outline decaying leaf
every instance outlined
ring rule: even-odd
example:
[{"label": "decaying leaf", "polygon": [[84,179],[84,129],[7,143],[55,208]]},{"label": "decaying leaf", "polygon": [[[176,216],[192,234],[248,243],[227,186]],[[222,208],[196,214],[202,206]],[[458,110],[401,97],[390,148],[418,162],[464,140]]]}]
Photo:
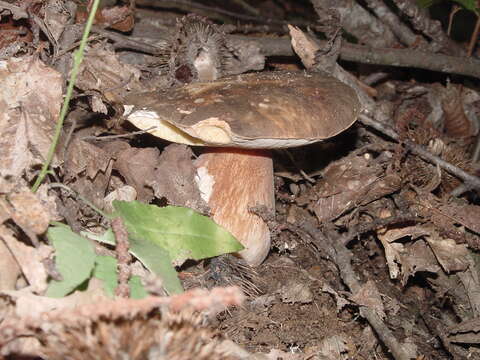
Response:
[{"label": "decaying leaf", "polygon": [[185,145],[171,144],[164,149],[160,156],[158,167],[155,171],[155,180],[150,184],[154,190],[157,198],[165,197],[171,205],[188,207],[205,214],[208,207],[205,201],[201,198],[200,193],[195,181],[197,169],[193,163],[193,151]]},{"label": "decaying leaf", "polygon": [[449,328],[449,335],[448,337],[450,341],[458,343],[480,344],[480,318],[479,317],[467,320],[460,323]]},{"label": "decaying leaf", "polygon": [[[409,226],[409,227],[393,229],[382,229],[377,232],[377,236],[384,247],[386,260],[389,267],[390,275],[392,279],[398,278],[400,273],[400,266],[403,262],[403,258],[408,258],[411,263],[417,264],[419,261],[414,261],[415,257],[406,248],[404,244],[396,242],[396,241],[405,237],[409,237],[413,239],[429,234],[428,230],[418,226]],[[408,273],[404,273],[404,281],[410,274]],[[410,266],[410,268],[416,268],[416,266]]]},{"label": "decaying leaf", "polygon": [[138,200],[148,202],[152,200],[154,196],[154,194],[150,184],[155,181],[155,170],[158,166],[160,151],[156,148],[137,148],[129,147],[117,153],[117,159],[113,167],[120,172],[128,185],[134,187],[137,193]]},{"label": "decaying leaf", "polygon": [[0,225],[0,291],[14,290],[16,285],[17,280],[21,273],[20,268],[16,260],[3,240],[1,234],[3,225]]},{"label": "decaying leaf", "polygon": [[[203,325],[201,316],[196,312],[203,311],[218,312],[229,306],[240,305],[244,297],[236,287],[222,289],[217,288],[210,291],[196,289],[177,297],[166,298],[152,297],[140,300],[123,299],[115,301],[97,299],[96,303],[79,306],[74,309],[61,309],[45,312],[35,312],[10,317],[0,325],[0,347],[2,355],[19,354],[45,357],[52,360],[69,359],[81,359],[118,358],[119,354],[125,354],[130,359],[145,359],[148,354],[155,354],[155,358],[176,359],[241,359],[233,354],[226,355],[219,346],[223,342],[223,337]],[[27,335],[40,341],[33,348],[21,347],[21,341]]]},{"label": "decaying leaf", "polygon": [[15,238],[13,232],[4,226],[0,226],[0,239],[3,240],[19,265],[21,270],[33,292],[41,294],[46,290],[48,276],[43,261],[49,258],[53,250],[49,245],[42,244],[37,248],[25,244]]},{"label": "decaying leaf", "polygon": [[284,286],[280,290],[280,295],[282,302],[287,303],[295,304],[296,303],[304,304],[312,302],[314,297],[312,292],[309,287],[308,284],[291,281]]},{"label": "decaying leaf", "polygon": [[[54,130],[63,98],[62,91],[63,80],[61,74],[46,65],[33,55],[0,62],[0,106],[3,110],[0,113],[0,156],[2,163],[0,170],[0,175],[18,178],[24,173],[30,174],[31,166],[43,163],[51,143]],[[53,166],[58,165],[58,161],[54,157]]]},{"label": "decaying leaf", "polygon": [[397,174],[386,172],[383,167],[368,154],[361,156],[353,155],[330,164],[322,173],[322,178],[315,186],[316,192],[318,199],[313,206],[313,210],[321,223],[332,220],[358,205],[363,205],[398,190],[401,184],[401,179]]},{"label": "decaying leaf", "polygon": [[385,319],[386,316],[385,311],[381,297],[381,295],[373,281],[369,280],[364,284],[362,286],[350,299],[357,304],[368,307],[374,311],[381,319]]},{"label": "decaying leaf", "polygon": [[95,45],[87,51],[83,60],[77,81],[76,86],[85,91],[94,91],[102,95],[111,102],[120,102],[126,90],[135,91],[146,91],[139,81],[140,75],[140,71],[134,67],[128,64],[120,62],[117,55],[113,51],[107,50],[103,46]]},{"label": "decaying leaf", "polygon": [[438,209],[441,213],[448,217],[454,222],[462,225],[479,234],[480,234],[480,206],[476,205],[466,205],[447,204],[442,206]]}]

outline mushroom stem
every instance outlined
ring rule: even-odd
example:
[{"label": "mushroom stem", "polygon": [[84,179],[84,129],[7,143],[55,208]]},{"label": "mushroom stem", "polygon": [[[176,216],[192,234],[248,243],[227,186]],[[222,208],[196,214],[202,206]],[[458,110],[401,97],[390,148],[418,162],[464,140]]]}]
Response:
[{"label": "mushroom stem", "polygon": [[246,248],[238,253],[249,265],[256,266],[261,264],[268,254],[270,247],[270,232],[264,221],[258,216],[248,211],[251,206],[264,205],[269,209],[274,209],[275,203],[273,177],[273,163],[269,151],[260,150],[219,148],[209,149],[196,160],[197,172],[197,183],[204,199],[210,207],[214,221],[232,233]]}]

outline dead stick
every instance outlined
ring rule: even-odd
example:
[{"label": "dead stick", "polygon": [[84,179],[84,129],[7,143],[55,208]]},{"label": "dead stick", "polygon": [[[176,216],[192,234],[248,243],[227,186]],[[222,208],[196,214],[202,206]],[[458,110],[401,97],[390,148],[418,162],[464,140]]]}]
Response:
[{"label": "dead stick", "polygon": [[[351,264],[351,255],[347,248],[340,241],[329,236],[325,236],[315,225],[310,222],[306,222],[299,227],[308,234],[315,242],[317,246],[325,248],[325,244],[328,244],[327,249],[328,253],[338,267],[343,282],[349,287],[353,294],[357,293],[361,288],[361,283],[357,280],[357,276]],[[367,307],[360,307],[360,314],[368,321],[370,325],[375,331],[380,339],[388,348],[396,360],[409,360],[410,358],[404,351],[402,346],[391,331],[377,314],[371,309]]]},{"label": "dead stick", "polygon": [[364,115],[360,115],[359,120],[365,125],[371,127],[385,135],[399,142],[404,143],[407,148],[413,153],[433,164],[436,165],[464,181],[465,185],[470,189],[474,188],[476,189],[480,189],[480,178],[479,178],[468,173],[456,166],[442,159],[423,148],[423,147],[408,140],[401,140],[398,134],[391,128],[387,125],[379,122]]},{"label": "dead stick", "polygon": [[[456,74],[469,76],[480,78],[480,61],[471,57],[453,56],[411,49],[374,48],[366,46],[358,45],[344,42],[340,50],[339,58],[342,60],[370,64],[423,69],[451,74]],[[254,38],[245,36],[231,35],[226,37],[249,42],[253,42],[262,49],[262,53],[266,56],[293,56],[295,55],[291,46],[291,42],[289,38]],[[326,41],[319,41],[319,47],[325,46]]]},{"label": "dead stick", "polygon": [[117,261],[118,279],[118,284],[115,290],[115,295],[119,297],[126,298],[130,298],[130,290],[128,282],[131,276],[131,269],[129,264],[133,260],[129,252],[129,242],[127,230],[121,218],[117,217],[111,221],[111,225],[115,238],[116,245],[115,249]]}]

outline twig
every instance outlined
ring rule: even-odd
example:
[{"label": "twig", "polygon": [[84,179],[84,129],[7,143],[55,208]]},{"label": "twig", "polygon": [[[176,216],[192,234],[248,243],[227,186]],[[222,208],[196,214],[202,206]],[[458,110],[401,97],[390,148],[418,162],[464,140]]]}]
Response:
[{"label": "twig", "polygon": [[[345,246],[339,241],[323,234],[312,222],[305,222],[299,228],[306,232],[313,240],[318,248],[324,248],[327,244],[327,252],[331,258],[336,264],[343,282],[346,284],[353,294],[357,293],[361,289],[362,285],[357,279],[358,277],[351,265],[351,254]],[[380,339],[390,351],[396,360],[409,360],[410,358],[404,351],[402,346],[391,331],[377,314],[371,309],[367,307],[360,307],[360,314],[368,321],[370,325],[375,331]]]},{"label": "twig", "polygon": [[380,19],[390,28],[395,36],[404,44],[408,46],[417,46],[421,48],[425,48],[429,45],[421,36],[416,34],[408,27],[402,22],[398,15],[393,12],[387,5],[386,3],[380,0],[365,0],[368,6],[377,16]]},{"label": "twig", "polygon": [[[374,48],[344,42],[340,50],[340,60],[370,64],[423,69],[451,74],[456,74],[476,77],[480,79],[480,61],[471,57],[452,56],[427,52],[418,50],[410,49]],[[231,37],[241,41],[253,42],[262,49],[262,53],[266,56],[294,56],[290,39],[278,38],[253,38],[245,36],[235,35],[231,35],[226,37]],[[319,41],[319,47],[325,46],[325,41]]]},{"label": "twig", "polygon": [[133,260],[129,252],[129,247],[128,232],[121,218],[117,217],[111,221],[111,225],[115,238],[115,242],[116,244],[115,249],[117,261],[118,279],[118,284],[115,290],[115,296],[123,298],[130,298],[130,290],[128,282],[131,276],[131,269],[129,264]]},{"label": "twig", "polygon": [[144,130],[137,131],[126,134],[115,135],[97,136],[86,136],[81,138],[82,141],[91,141],[89,140],[96,141],[100,141],[116,139],[121,138],[125,138],[134,136],[142,134],[149,133],[149,131],[155,129],[156,127],[157,126],[153,126]]},{"label": "twig", "polygon": [[472,54],[478,39],[480,31],[480,15],[478,14],[476,14],[477,18],[474,30],[471,36],[467,52],[468,56],[471,56]]},{"label": "twig", "polygon": [[425,12],[422,11],[415,1],[409,0],[393,0],[393,2],[405,15],[409,17],[410,21],[416,30],[421,32],[426,35],[432,40],[432,44],[436,46],[438,50],[442,50],[450,54],[464,54],[465,52],[462,48],[448,37],[443,30],[441,24],[438,20],[433,20],[427,17]]},{"label": "twig", "polygon": [[472,175],[431,153],[425,149],[423,147],[408,140],[402,140],[394,130],[388,126],[372,119],[364,115],[360,115],[359,119],[363,124],[373,128],[393,139],[404,144],[411,152],[419,156],[425,160],[435,165],[436,165],[464,181],[465,185],[470,189],[474,188],[476,189],[480,189],[480,178]]},{"label": "twig", "polygon": [[372,221],[367,223],[359,224],[349,229],[349,230],[346,234],[341,236],[340,241],[345,247],[351,241],[358,236],[367,232],[371,231],[390,225],[394,224],[403,223],[420,222],[422,220],[417,217],[413,215],[409,214],[402,214],[400,215],[390,216],[386,218],[377,218]]}]

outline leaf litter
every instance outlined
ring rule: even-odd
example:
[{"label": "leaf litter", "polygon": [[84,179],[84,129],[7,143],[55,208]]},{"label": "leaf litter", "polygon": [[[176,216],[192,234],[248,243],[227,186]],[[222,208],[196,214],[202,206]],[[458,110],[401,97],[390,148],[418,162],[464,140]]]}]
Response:
[{"label": "leaf litter", "polygon": [[[214,265],[203,259],[236,250],[229,247],[195,256],[189,248],[170,253],[165,266],[143,249],[140,261],[141,287],[156,296],[168,287],[160,275],[175,264],[184,289],[207,287],[212,291],[193,290],[171,297],[151,297],[141,300],[109,298],[103,281],[109,284],[110,297],[115,286],[115,247],[105,239],[103,246],[78,234],[82,231],[103,235],[109,221],[91,207],[110,213],[122,203],[112,199],[188,207],[208,216],[209,211],[196,186],[193,160],[201,150],[162,143],[145,134],[128,136],[134,129],[121,121],[121,102],[130,92],[147,92],[196,75],[184,70],[172,75],[168,70],[168,41],[181,41],[175,31],[154,45],[130,39],[123,33],[136,30],[131,7],[117,6],[103,9],[99,21],[102,25],[90,42],[76,84],[76,94],[46,182],[35,194],[28,189],[46,157],[60,109],[73,47],[78,39],[83,9],[75,10],[70,1],[50,1],[31,9],[47,30],[42,41],[50,43],[56,55],[44,50],[27,25],[27,36],[4,38],[1,63],[0,166],[0,350],[2,355],[21,354],[54,359],[69,356],[87,359],[77,343],[81,339],[91,358],[114,358],[120,350],[113,345],[120,341],[132,358],[143,358],[123,341],[137,338],[145,350],[164,346],[173,351],[190,336],[209,358],[250,358],[239,345],[265,359],[349,359],[390,358],[385,346],[398,358],[392,338],[410,358],[461,358],[473,344],[479,344],[480,281],[477,270],[480,229],[478,195],[470,189],[455,197],[449,192],[460,185],[460,181],[375,132],[358,126],[333,142],[292,150],[289,158],[277,153],[276,206],[272,252],[251,278],[256,289],[245,302],[238,289],[216,289],[227,267],[241,266],[229,260]],[[469,120],[478,95],[449,85],[420,86],[389,80],[369,92],[377,94],[377,101],[395,107],[392,123],[401,138],[413,141],[457,166],[474,171],[465,157],[479,126]],[[244,47],[231,39],[225,49],[238,53],[225,70],[231,74],[256,69],[265,59],[253,42]],[[296,51],[307,68],[313,66],[316,49],[299,29],[291,29],[293,40],[305,47]],[[132,212],[123,220],[130,226],[160,215],[153,212]],[[210,313],[210,322],[217,330],[204,329],[193,310]],[[74,244],[73,237],[90,250],[66,248],[64,256],[56,241],[61,239],[67,247]],[[156,46],[156,58],[147,55],[131,56],[140,44],[143,50]],[[130,251],[135,255],[135,241],[148,235],[132,236]],[[53,220],[67,223],[71,228],[49,225]],[[37,47],[41,55],[18,51]],[[193,211],[186,210],[176,217],[183,220]],[[270,66],[278,69],[286,65],[272,61]],[[93,331],[96,337],[85,339],[85,333]],[[64,289],[51,290],[65,281]],[[48,239],[57,230],[62,235]],[[172,343],[161,342],[173,335]],[[237,305],[225,313],[225,306]],[[24,32],[26,24],[16,24]],[[107,28],[119,30],[117,36]]]}]

